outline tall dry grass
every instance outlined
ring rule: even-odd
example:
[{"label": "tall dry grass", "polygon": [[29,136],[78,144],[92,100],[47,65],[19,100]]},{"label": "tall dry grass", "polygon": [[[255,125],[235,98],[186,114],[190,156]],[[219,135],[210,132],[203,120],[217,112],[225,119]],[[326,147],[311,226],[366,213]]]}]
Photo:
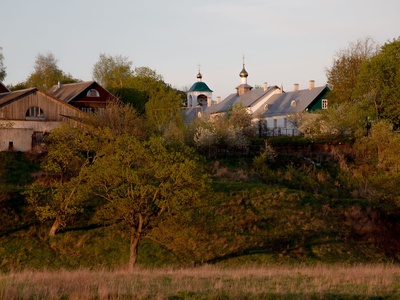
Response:
[{"label": "tall dry grass", "polygon": [[0,274],[0,299],[188,299],[263,299],[268,298],[287,299],[351,299],[355,297],[363,299],[378,297],[394,299],[400,299],[400,266],[394,265],[360,265],[356,266],[326,265],[320,265],[311,266],[273,266],[230,268],[222,268],[209,265],[197,268],[185,269],[139,269],[131,273],[125,271],[91,270],[30,271],[12,272]]}]

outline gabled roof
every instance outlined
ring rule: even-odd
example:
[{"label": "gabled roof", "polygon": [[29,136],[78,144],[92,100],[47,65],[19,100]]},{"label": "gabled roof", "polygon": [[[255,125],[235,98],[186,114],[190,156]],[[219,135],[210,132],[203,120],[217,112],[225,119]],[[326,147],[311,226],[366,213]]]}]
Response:
[{"label": "gabled roof", "polygon": [[84,92],[93,85],[98,84],[94,81],[86,81],[88,82],[83,82],[67,84],[55,85],[49,89],[47,93],[67,103],[68,103],[73,100]]},{"label": "gabled roof", "polygon": [[268,117],[279,116],[290,114],[306,110],[308,108],[326,92],[329,90],[325,85],[321,87],[317,87],[310,90],[309,89],[296,91],[280,94],[274,95],[261,107],[252,114],[256,117],[264,118]]},{"label": "gabled roof", "polygon": [[1,81],[0,83],[0,94],[3,93],[10,92],[10,91]]},{"label": "gabled roof", "polygon": [[251,106],[260,100],[265,96],[277,88],[277,86],[271,86],[265,91],[262,89],[254,89],[246,92],[240,96],[236,93],[230,95],[223,100],[219,103],[206,108],[205,112],[210,114],[215,113],[220,113],[228,111],[233,105],[240,103],[245,107],[249,107]]},{"label": "gabled roof", "polygon": [[[57,106],[62,108],[59,115],[63,117],[72,119],[77,120],[81,119],[80,116],[85,113],[73,106],[51,95],[41,91],[34,87],[26,89],[14,91],[7,93],[0,94],[0,109],[8,105],[12,105],[15,101],[23,101],[27,97],[31,97],[31,94],[37,94],[47,100],[44,101],[49,101],[54,104],[59,105]],[[66,110],[70,112],[76,111],[71,115],[65,115]]]},{"label": "gabled roof", "polygon": [[193,84],[191,88],[190,88],[188,92],[213,92],[207,85],[206,83],[200,81]]},{"label": "gabled roof", "polygon": [[17,100],[25,96],[38,90],[37,88],[29,88],[27,89],[19,90],[11,92],[0,94],[0,107],[1,107],[9,103]]}]

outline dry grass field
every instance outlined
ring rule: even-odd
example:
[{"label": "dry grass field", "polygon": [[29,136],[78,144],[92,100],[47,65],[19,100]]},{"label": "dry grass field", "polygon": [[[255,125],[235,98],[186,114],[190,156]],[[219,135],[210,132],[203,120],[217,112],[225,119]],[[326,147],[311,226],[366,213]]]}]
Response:
[{"label": "dry grass field", "polygon": [[299,265],[295,266],[270,266],[231,268],[224,268],[208,265],[196,268],[184,269],[167,268],[163,269],[138,269],[132,273],[124,271],[94,270],[27,271],[0,273],[0,299],[400,299],[400,266],[394,265],[364,265],[352,266],[319,264],[314,266]]}]

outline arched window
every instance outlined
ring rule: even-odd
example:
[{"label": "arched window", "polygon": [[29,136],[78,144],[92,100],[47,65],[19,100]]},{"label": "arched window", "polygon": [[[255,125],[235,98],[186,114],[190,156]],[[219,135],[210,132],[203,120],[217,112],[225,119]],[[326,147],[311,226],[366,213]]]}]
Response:
[{"label": "arched window", "polygon": [[34,106],[36,107],[31,107],[27,110],[26,115],[26,119],[44,119],[45,117],[45,116],[42,109],[38,107]]},{"label": "arched window", "polygon": [[207,96],[203,94],[202,94],[198,96],[197,99],[198,105],[203,106],[207,106]]},{"label": "arched window", "polygon": [[267,111],[269,108],[268,104],[265,104],[264,106],[264,110]]},{"label": "arched window", "polygon": [[100,96],[99,92],[95,89],[90,89],[87,93],[87,97],[100,97]]},{"label": "arched window", "polygon": [[296,100],[292,100],[291,105],[292,107],[296,107],[297,105],[297,101]]}]

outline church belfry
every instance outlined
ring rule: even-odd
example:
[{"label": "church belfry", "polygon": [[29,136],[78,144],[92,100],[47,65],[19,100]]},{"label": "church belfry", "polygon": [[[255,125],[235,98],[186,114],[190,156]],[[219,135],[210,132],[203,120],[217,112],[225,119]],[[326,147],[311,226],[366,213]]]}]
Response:
[{"label": "church belfry", "polygon": [[204,107],[210,106],[212,101],[212,92],[213,92],[207,85],[207,84],[202,81],[202,75],[200,71],[200,64],[199,66],[199,70],[197,76],[197,82],[194,83],[187,93],[187,107],[203,106]]}]

